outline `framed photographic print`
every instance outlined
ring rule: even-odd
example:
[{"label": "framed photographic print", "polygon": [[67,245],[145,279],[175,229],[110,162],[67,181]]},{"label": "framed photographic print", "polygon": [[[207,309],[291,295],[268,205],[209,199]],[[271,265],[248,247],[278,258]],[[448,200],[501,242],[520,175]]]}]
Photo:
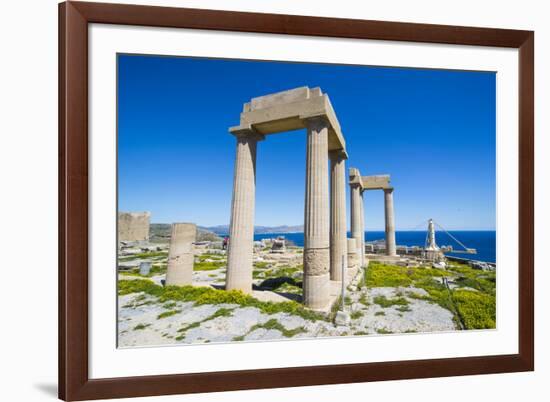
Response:
[{"label": "framed photographic print", "polygon": [[526,31],[112,4],[66,2],[59,5],[59,397],[65,400],[78,400],[526,371],[534,369],[533,308],[533,185],[534,32]]}]

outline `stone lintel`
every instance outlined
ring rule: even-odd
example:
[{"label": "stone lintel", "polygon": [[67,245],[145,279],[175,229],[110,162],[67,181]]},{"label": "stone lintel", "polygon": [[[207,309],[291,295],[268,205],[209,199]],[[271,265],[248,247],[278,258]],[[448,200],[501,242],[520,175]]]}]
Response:
[{"label": "stone lintel", "polygon": [[391,188],[390,183],[390,175],[375,175],[373,176],[362,176],[361,179],[363,187],[362,190],[383,190]]},{"label": "stone lintel", "polygon": [[329,127],[328,150],[345,149],[345,143],[339,122],[327,94],[323,94],[320,88],[299,87],[294,89],[257,97],[244,104],[240,119],[240,126],[230,128],[231,133],[244,128],[254,128],[259,134],[266,135],[306,128],[307,124],[306,120],[315,117],[325,117]]}]

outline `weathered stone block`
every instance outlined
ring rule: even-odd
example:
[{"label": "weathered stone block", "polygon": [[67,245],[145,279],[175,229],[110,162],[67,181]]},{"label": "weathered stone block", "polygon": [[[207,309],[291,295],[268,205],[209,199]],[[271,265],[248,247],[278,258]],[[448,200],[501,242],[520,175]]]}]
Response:
[{"label": "weathered stone block", "polygon": [[150,212],[118,212],[118,241],[147,241],[149,238],[150,216]]},{"label": "weathered stone block", "polygon": [[303,283],[303,300],[305,305],[314,310],[322,310],[326,309],[330,301],[330,274],[328,273],[321,275],[305,275]]}]

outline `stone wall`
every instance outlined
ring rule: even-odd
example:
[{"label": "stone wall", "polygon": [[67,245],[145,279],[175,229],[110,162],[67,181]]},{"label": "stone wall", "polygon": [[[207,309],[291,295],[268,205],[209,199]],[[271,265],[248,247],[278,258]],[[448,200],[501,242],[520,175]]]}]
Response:
[{"label": "stone wall", "polygon": [[143,241],[149,239],[150,215],[150,212],[119,212],[118,217],[118,241]]}]

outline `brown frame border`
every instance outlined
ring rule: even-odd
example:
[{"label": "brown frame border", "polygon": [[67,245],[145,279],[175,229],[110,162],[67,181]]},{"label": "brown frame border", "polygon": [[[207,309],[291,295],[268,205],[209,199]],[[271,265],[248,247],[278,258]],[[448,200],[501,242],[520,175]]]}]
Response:
[{"label": "brown frame border", "polygon": [[[128,397],[329,384],[526,371],[534,371],[534,60],[534,32],[527,31],[359,20],[146,6],[76,2],[71,1],[59,4],[59,398],[66,400],[75,400]],[[319,366],[206,373],[98,379],[90,380],[88,376],[88,29],[88,23],[99,23],[300,35],[502,47],[519,49],[519,271],[519,354],[511,355]]]}]

